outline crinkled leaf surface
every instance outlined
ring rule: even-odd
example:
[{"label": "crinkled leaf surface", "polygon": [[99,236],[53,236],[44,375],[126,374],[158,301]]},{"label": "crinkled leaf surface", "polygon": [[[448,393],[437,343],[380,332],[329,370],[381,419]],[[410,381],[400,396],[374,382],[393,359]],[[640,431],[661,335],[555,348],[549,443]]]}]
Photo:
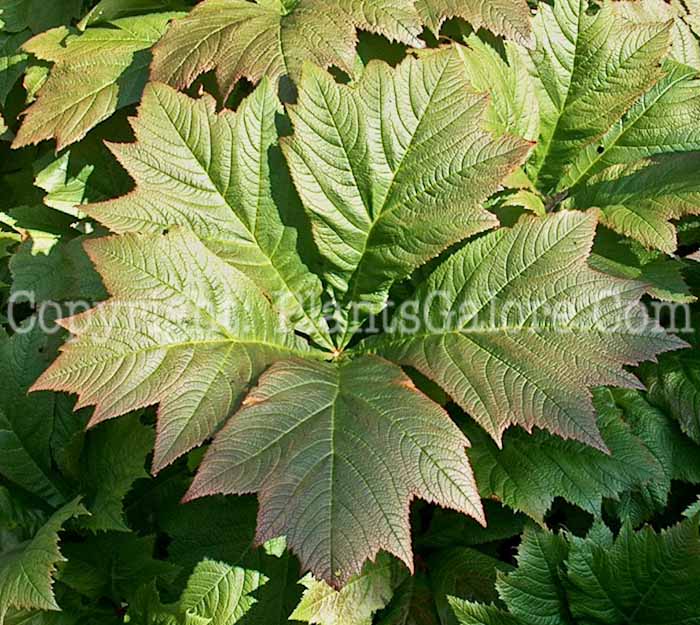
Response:
[{"label": "crinkled leaf surface", "polygon": [[48,610],[59,610],[53,591],[53,577],[56,565],[64,560],[58,547],[58,534],[65,522],[74,517],[88,513],[77,499],[58,510],[42,527],[32,539],[0,554],[0,622],[2,622],[9,608]]},{"label": "crinkled leaf surface", "polygon": [[203,560],[195,569],[180,600],[180,609],[189,615],[208,620],[209,625],[232,625],[240,620],[257,600],[250,595],[269,580],[256,572],[210,560]]},{"label": "crinkled leaf surface", "polygon": [[371,625],[375,613],[386,606],[393,596],[394,590],[406,576],[405,568],[394,559],[386,554],[380,553],[375,562],[367,562],[361,573],[351,578],[341,590],[335,590],[323,581],[316,580],[309,574],[300,581],[306,589],[300,603],[289,618],[313,624],[322,625]]},{"label": "crinkled leaf surface", "polygon": [[529,431],[535,427],[606,450],[594,417],[589,387],[599,385],[636,386],[639,382],[621,366],[654,357],[658,353],[683,346],[682,341],[665,333],[637,303],[645,288],[641,283],[613,278],[592,270],[586,264],[596,227],[596,214],[563,211],[544,218],[526,217],[512,228],[502,228],[469,244],[446,260],[416,291],[417,314],[396,319],[389,333],[366,342],[364,348],[415,368],[441,385],[499,444],[505,429],[518,424]]},{"label": "crinkled leaf surface", "polygon": [[531,147],[527,141],[509,136],[495,137],[479,128],[487,106],[486,97],[472,93],[462,62],[453,48],[417,59],[408,58],[394,71],[385,63],[370,63],[357,84],[350,86],[338,85],[329,74],[309,65],[302,76],[298,104],[289,108],[295,134],[282,144],[298,190],[311,218],[316,244],[328,264],[324,276],[333,287],[339,300],[372,310],[381,309],[392,281],[400,279],[453,243],[497,224],[496,218],[481,207],[482,202],[500,187],[501,181],[522,162]]},{"label": "crinkled leaf surface", "polygon": [[163,13],[117,20],[104,27],[91,28],[79,35],[74,35],[65,27],[39,35],[26,44],[24,49],[41,59],[55,63],[48,79],[38,92],[36,102],[27,109],[25,118],[14,142],[13,147],[21,147],[55,137],[58,150],[83,138],[91,128],[108,118],[118,109],[138,101],[145,85],[151,56],[149,49],[161,36],[169,20],[178,14]]},{"label": "crinkled leaf surface", "polygon": [[205,0],[181,20],[175,22],[155,51],[151,77],[179,88],[187,87],[202,73],[214,70],[221,92],[227,96],[241,77],[255,83],[266,75],[274,84],[285,75],[298,80],[303,62],[310,61],[323,68],[333,65],[352,75],[356,38],[355,28],[361,28],[419,47],[423,45],[418,36],[421,30],[419,17],[411,0],[258,0],[251,2],[244,0]]},{"label": "crinkled leaf surface", "polygon": [[685,215],[695,215],[700,213],[700,188],[696,175],[700,161],[698,153],[673,155],[621,165],[612,166],[589,179],[586,185],[572,191],[571,196],[565,203],[567,207],[581,209],[596,207],[601,208],[601,221],[615,231],[635,239],[647,247],[656,248],[668,254],[673,253],[677,246],[676,226],[670,222]]},{"label": "crinkled leaf surface", "polygon": [[556,188],[569,163],[581,150],[611,129],[643,93],[663,76],[660,64],[668,51],[669,41],[669,23],[635,21],[616,3],[607,3],[597,12],[587,12],[588,0],[559,0],[552,6],[541,4],[533,23],[537,44],[531,55],[533,70],[538,80],[542,121],[540,138],[531,169],[545,192]]},{"label": "crinkled leaf surface", "polygon": [[506,60],[497,51],[475,35],[470,35],[465,42],[467,46],[461,46],[457,49],[464,63],[469,81],[475,90],[482,92],[489,92],[491,96],[490,106],[486,118],[489,128],[496,133],[509,133],[533,141],[537,139],[539,131],[539,106],[535,91],[535,82],[529,74],[520,47],[510,42],[505,42]]},{"label": "crinkled leaf surface", "polygon": [[638,625],[657,625],[685,623],[695,625],[700,622],[700,540],[698,533],[698,516],[658,533],[648,526],[635,532],[628,523],[624,525],[617,539],[613,540],[612,536],[581,539],[573,538],[567,565],[567,589],[572,613],[576,621],[600,625],[611,625],[622,622]]},{"label": "crinkled leaf surface", "polygon": [[174,225],[185,225],[192,229],[208,247],[263,288],[292,323],[327,347],[331,345],[328,330],[321,317],[321,283],[303,264],[297,251],[298,243],[296,231],[287,224],[295,220],[294,208],[298,203],[277,145],[275,118],[281,109],[269,81],[265,80],[235,113],[228,111],[216,115],[214,100],[208,97],[193,100],[163,85],[151,84],[146,89],[138,117],[133,122],[137,143],[112,145],[112,150],[137,183],[136,189],[125,197],[86,207],[87,212],[116,232],[159,232]]},{"label": "crinkled leaf surface", "polygon": [[564,536],[529,527],[523,534],[523,538],[518,551],[517,569],[500,577],[496,585],[500,598],[506,603],[511,613],[525,623],[536,625],[573,625],[566,603],[566,597],[563,582],[563,564],[569,554],[569,546]]},{"label": "crinkled leaf surface", "polygon": [[407,505],[416,496],[465,513],[483,521],[483,514],[464,449],[468,442],[444,411],[417,390],[398,367],[375,357],[362,357],[337,363],[319,363],[297,360],[278,362],[265,373],[258,387],[247,397],[243,407],[218,434],[203,463],[188,495],[190,499],[216,493],[228,494],[258,492],[260,506],[257,537],[260,542],[285,534],[291,549],[299,556],[304,567],[336,589],[361,570],[363,563],[382,550],[395,555],[413,569]]},{"label": "crinkled leaf surface", "polygon": [[671,414],[677,419],[685,433],[696,442],[700,444],[700,356],[696,348],[672,354],[664,355],[660,358],[658,364],[650,365],[643,369],[642,377],[648,386],[652,401],[668,409]]},{"label": "crinkled leaf surface", "polygon": [[273,360],[307,350],[306,344],[294,336],[283,324],[265,296],[249,278],[214,255],[194,235],[182,229],[161,235],[127,235],[91,241],[88,250],[113,298],[94,309],[60,322],[78,337],[64,346],[62,354],[33,388],[74,391],[81,395],[78,407],[96,404],[92,425],[141,407],[160,403],[154,469],[159,470],[212,434],[228,417],[243,390]]},{"label": "crinkled leaf surface", "polygon": [[522,0],[416,0],[416,6],[424,23],[433,33],[437,35],[443,22],[448,18],[459,17],[469,22],[475,30],[484,27],[497,34],[516,41],[527,46],[531,45],[532,37],[530,18],[530,14],[527,3]]},{"label": "crinkled leaf surface", "polygon": [[472,442],[469,454],[483,498],[495,497],[513,509],[523,511],[539,522],[544,522],[544,517],[556,497],[561,497],[596,516],[600,516],[603,497],[616,498],[621,492],[641,487],[650,481],[658,479],[658,466],[652,453],[625,422],[605,389],[599,389],[594,396],[598,427],[609,453],[605,453],[574,441],[566,441],[541,431],[529,435],[521,430],[511,430],[504,436],[503,449],[498,449],[482,429],[472,423],[464,429]]}]

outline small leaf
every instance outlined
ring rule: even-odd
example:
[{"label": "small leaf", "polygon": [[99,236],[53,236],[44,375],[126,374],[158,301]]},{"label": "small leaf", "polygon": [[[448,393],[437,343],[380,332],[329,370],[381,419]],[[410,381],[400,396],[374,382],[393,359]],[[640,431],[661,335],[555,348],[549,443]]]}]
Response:
[{"label": "small leaf", "polygon": [[367,562],[361,573],[351,578],[341,590],[335,590],[323,581],[317,581],[309,574],[300,581],[306,588],[300,603],[290,618],[318,625],[371,625],[373,614],[386,606],[392,597],[394,590],[406,576],[405,569],[392,558],[384,554],[380,554],[375,562]]},{"label": "small leaf", "polygon": [[195,569],[180,600],[180,609],[189,615],[205,619],[209,625],[232,625],[240,620],[243,615],[247,613],[256,600],[250,595],[267,582],[267,578],[254,571],[247,570],[210,560],[203,560]]},{"label": "small leaf", "polygon": [[65,561],[58,547],[59,533],[66,522],[72,518],[88,514],[78,498],[58,510],[37,533],[32,539],[0,554],[0,624],[10,608],[46,610],[60,610],[53,592],[53,578],[57,563]]},{"label": "small leaf", "polygon": [[55,63],[48,79],[38,92],[36,101],[28,110],[13,145],[16,149],[55,137],[58,150],[83,138],[90,129],[108,118],[118,109],[138,101],[143,91],[151,58],[149,49],[161,36],[169,20],[178,14],[164,13],[135,18],[126,18],[112,22],[109,28],[92,28],[80,35],[71,34],[67,28],[42,34],[25,44],[24,49],[41,59]]}]

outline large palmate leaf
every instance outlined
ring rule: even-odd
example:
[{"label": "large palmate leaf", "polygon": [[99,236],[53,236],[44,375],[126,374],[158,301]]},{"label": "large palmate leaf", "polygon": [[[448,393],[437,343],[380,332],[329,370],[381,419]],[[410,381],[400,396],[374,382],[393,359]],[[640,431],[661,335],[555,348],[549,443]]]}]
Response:
[{"label": "large palmate leaf", "polygon": [[547,191],[556,186],[568,163],[588,144],[606,133],[645,91],[662,77],[661,62],[668,50],[669,40],[669,24],[661,22],[635,22],[615,3],[605,3],[599,12],[587,12],[588,0],[556,0],[554,7],[544,4],[540,5],[534,24],[537,45],[531,54],[534,72],[539,81],[542,119],[541,134],[532,169],[541,187]]},{"label": "large palmate leaf", "polygon": [[175,225],[185,225],[192,229],[208,247],[263,288],[292,323],[326,347],[331,345],[328,330],[321,317],[321,283],[305,267],[297,252],[298,241],[295,230],[285,224],[295,219],[294,206],[298,204],[277,145],[275,118],[281,108],[268,81],[264,80],[254,93],[244,101],[235,114],[229,111],[216,115],[214,100],[208,97],[193,100],[163,85],[148,85],[137,118],[133,122],[137,143],[112,145],[112,150],[136,181],[137,187],[132,193],[112,201],[88,206],[85,211],[115,231],[156,233]]},{"label": "large palmate leaf", "polygon": [[496,138],[479,128],[487,107],[487,97],[472,93],[461,59],[453,48],[421,58],[405,60],[395,71],[384,63],[370,63],[359,82],[350,87],[336,84],[329,74],[308,65],[301,80],[298,104],[289,109],[295,134],[282,145],[298,190],[310,216],[317,245],[328,264],[324,275],[343,304],[376,310],[382,306],[392,282],[403,277],[453,243],[497,224],[496,218],[481,207],[482,202],[500,187],[501,181],[522,162],[530,148],[529,142],[508,135]]},{"label": "large palmate leaf", "polygon": [[71,518],[88,513],[77,499],[58,510],[41,528],[32,539],[0,554],[0,624],[4,621],[8,608],[20,608],[46,610],[60,610],[53,592],[53,579],[56,565],[64,559],[58,547],[58,535],[65,523]]},{"label": "large palmate leaf", "polygon": [[415,368],[439,384],[500,444],[504,430],[515,423],[530,431],[535,427],[606,450],[594,417],[589,387],[596,385],[636,386],[639,381],[621,367],[682,346],[684,342],[666,334],[657,324],[650,321],[638,301],[645,289],[642,284],[609,276],[591,270],[586,263],[596,227],[596,213],[561,212],[544,218],[525,217],[512,229],[502,228],[469,244],[446,260],[419,288],[415,296],[417,310],[400,311],[388,334],[368,341],[364,348]]},{"label": "large palmate leaf", "polygon": [[298,80],[303,62],[311,61],[323,68],[333,65],[352,74],[356,39],[355,27],[362,28],[419,47],[423,45],[417,36],[420,32],[420,20],[411,0],[258,0],[251,2],[244,0],[205,0],[185,18],[174,23],[160,44],[155,48],[152,78],[180,88],[187,87],[202,73],[214,70],[222,93],[227,96],[241,77],[255,83],[267,75],[275,84],[282,75]]},{"label": "large palmate leaf", "polygon": [[527,3],[523,0],[416,0],[416,6],[424,23],[433,33],[437,35],[442,24],[447,18],[458,17],[462,18],[469,22],[475,30],[484,27],[499,35],[512,39],[523,45],[530,46],[532,37],[529,11]]},{"label": "large palmate leaf", "polygon": [[211,435],[226,418],[244,389],[272,360],[307,350],[305,344],[286,329],[262,292],[247,276],[223,262],[187,231],[177,230],[165,235],[131,235],[91,241],[88,249],[113,298],[94,309],[60,322],[78,338],[64,346],[62,354],[34,385],[34,389],[49,389],[79,392],[79,406],[96,405],[91,425],[141,407],[160,403],[154,467],[157,471]]},{"label": "large palmate leaf", "polygon": [[59,150],[85,136],[89,130],[109,117],[118,109],[138,101],[143,90],[151,57],[149,49],[161,36],[169,20],[178,14],[163,13],[117,20],[104,27],[92,28],[79,35],[71,34],[67,28],[56,29],[39,35],[25,44],[24,49],[40,59],[54,63],[48,79],[39,91],[37,100],[26,112],[26,116],[14,142],[14,147],[21,147],[55,137]]},{"label": "large palmate leaf", "polygon": [[523,511],[541,523],[555,498],[560,497],[599,517],[603,497],[617,498],[619,493],[643,487],[647,482],[658,480],[660,468],[655,456],[624,422],[607,389],[598,389],[594,396],[598,425],[609,454],[573,441],[566,441],[541,431],[529,435],[521,430],[510,431],[504,436],[503,449],[499,449],[476,424],[471,424],[464,429],[474,445],[469,454],[482,497],[494,497],[514,509]]},{"label": "large palmate leaf", "polygon": [[294,360],[276,363],[262,378],[259,387],[248,396],[241,411],[221,430],[208,452],[187,497],[191,499],[215,493],[230,494],[257,491],[260,502],[257,537],[260,542],[284,534],[291,549],[299,555],[304,567],[337,589],[361,569],[364,562],[382,550],[394,554],[413,569],[407,506],[414,495],[466,513],[483,521],[483,513],[464,450],[468,442],[444,411],[416,389],[398,367],[372,356],[331,363]]}]

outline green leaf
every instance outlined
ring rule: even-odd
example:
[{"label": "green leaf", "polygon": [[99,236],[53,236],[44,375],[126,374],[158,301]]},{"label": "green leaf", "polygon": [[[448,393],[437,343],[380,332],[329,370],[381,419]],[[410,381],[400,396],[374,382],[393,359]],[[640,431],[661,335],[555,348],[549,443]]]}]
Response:
[{"label": "green leaf", "polygon": [[19,32],[29,27],[35,34],[53,27],[69,23],[72,18],[77,16],[81,9],[82,0],[52,0],[48,2],[44,0],[0,0],[0,29],[10,33]]},{"label": "green leaf", "polygon": [[47,192],[42,201],[45,205],[78,218],[85,217],[80,206],[86,203],[103,201],[120,195],[130,190],[132,186],[131,180],[104,143],[105,139],[127,139],[130,135],[126,121],[119,115],[111,118],[89,133],[87,137],[59,155],[48,154],[33,166],[37,172],[34,184]]},{"label": "green leaf", "polygon": [[451,596],[450,602],[460,625],[530,625],[491,605],[485,605],[462,600]]},{"label": "green leaf", "polygon": [[667,504],[672,485],[672,479],[696,484],[700,482],[700,465],[697,461],[699,448],[684,436],[679,427],[670,416],[657,409],[648,402],[647,397],[638,392],[617,389],[606,393],[609,409],[618,411],[637,437],[642,440],[651,453],[655,460],[654,478],[640,488],[624,494],[614,508],[622,519],[629,519],[636,525],[663,511]]},{"label": "green leaf", "polygon": [[90,425],[154,404],[160,404],[153,469],[157,472],[213,434],[229,415],[244,389],[271,361],[308,350],[305,344],[286,329],[265,296],[251,280],[206,249],[193,234],[181,229],[164,235],[128,235],[89,241],[88,253],[102,275],[112,298],[99,307],[60,322],[78,337],[64,346],[61,355],[33,386],[33,390],[62,390],[80,393],[78,407],[96,405]]},{"label": "green leaf", "polygon": [[302,600],[290,618],[318,625],[371,625],[373,614],[386,606],[393,596],[394,589],[405,579],[405,569],[392,558],[384,554],[380,554],[375,562],[367,562],[361,573],[351,578],[341,590],[335,590],[323,581],[317,581],[309,574],[300,581],[306,588]]},{"label": "green leaf", "polygon": [[464,63],[469,80],[476,91],[489,92],[492,98],[487,119],[489,128],[496,133],[510,133],[528,140],[533,141],[537,139],[539,130],[539,105],[536,97],[534,81],[528,73],[523,57],[521,48],[511,42],[505,42],[506,61],[501,57],[497,51],[475,35],[471,35],[465,40],[467,47],[460,46],[458,50]]},{"label": "green leaf", "polygon": [[530,526],[523,534],[517,557],[518,565],[517,569],[504,576],[500,576],[496,585],[500,597],[508,606],[510,612],[524,623],[535,625],[573,625],[574,622],[568,610],[563,578],[564,574],[563,566],[569,552],[569,546],[564,536],[541,530]]},{"label": "green leaf", "polygon": [[497,34],[514,40],[523,45],[528,46],[532,45],[532,36],[530,18],[530,14],[527,3],[521,0],[416,0],[416,6],[425,25],[437,36],[441,26],[446,18],[460,17],[469,22],[475,30],[484,27]]},{"label": "green leaf", "polygon": [[365,342],[363,348],[415,368],[437,383],[499,443],[509,425],[519,425],[530,431],[536,426],[568,439],[573,439],[605,451],[606,446],[596,424],[589,388],[597,385],[638,386],[638,381],[621,367],[682,346],[681,340],[666,334],[637,303],[644,291],[644,285],[603,275],[586,266],[596,226],[596,213],[560,212],[541,219],[527,216],[512,228],[502,228],[467,245],[450,257],[419,287],[413,299],[418,306],[398,314],[387,334]]},{"label": "green leaf", "polygon": [[256,601],[250,595],[267,582],[267,578],[256,572],[230,566],[226,564],[204,559],[195,569],[180,600],[180,609],[190,615],[205,619],[211,625],[232,625],[238,622]]},{"label": "green leaf", "polygon": [[0,378],[3,382],[3,390],[0,398],[0,474],[8,480],[45,500],[52,505],[60,505],[66,501],[51,470],[50,444],[56,400],[52,394],[44,393],[28,396],[27,391],[36,378],[48,365],[52,356],[52,337],[44,332],[39,317],[32,317],[10,338],[0,328]]},{"label": "green leaf", "polygon": [[184,0],[100,0],[82,19],[78,25],[79,30],[84,30],[88,27],[94,24],[108,22],[121,18],[136,14],[149,13],[167,11],[178,11],[185,8]]},{"label": "green leaf", "polygon": [[696,69],[667,60],[663,66],[664,76],[639,98],[625,115],[618,120],[604,135],[577,153],[558,185],[559,190],[574,187],[609,166],[630,163],[643,158],[676,152],[695,151],[700,149],[700,131],[695,123],[700,111],[700,79]]},{"label": "green leaf", "polygon": [[230,94],[239,79],[244,78],[255,84],[267,75],[274,85],[283,75],[297,81],[304,61],[310,61],[323,68],[333,65],[352,75],[356,40],[355,28],[362,28],[417,47],[424,45],[417,37],[421,30],[419,17],[410,0],[301,0],[284,3],[267,0],[248,2],[244,0],[205,0],[182,19],[175,22],[155,50],[151,77],[180,89],[190,86],[200,74],[214,70],[219,88],[224,98]]},{"label": "green leaf", "polygon": [[376,617],[378,625],[440,625],[431,589],[427,577],[417,572],[416,575],[408,577],[396,590],[390,605]]},{"label": "green leaf", "polygon": [[174,225],[185,225],[192,229],[209,248],[262,287],[294,324],[328,348],[331,344],[327,328],[321,317],[321,283],[308,270],[297,253],[298,241],[295,229],[286,224],[295,220],[296,199],[278,147],[275,119],[281,109],[269,81],[265,80],[243,103],[236,114],[229,111],[216,115],[214,100],[208,97],[193,100],[163,85],[149,85],[146,89],[138,118],[132,122],[138,143],[113,145],[112,150],[136,181],[137,188],[125,197],[86,208],[87,213],[117,232],[159,232]]},{"label": "green leaf", "polygon": [[667,408],[673,417],[677,419],[684,432],[693,440],[700,445],[700,355],[696,349],[680,351],[676,354],[670,354],[660,357],[658,364],[651,364],[642,369],[642,376],[648,387],[651,400],[659,405]]},{"label": "green leaf", "polygon": [[686,265],[683,261],[669,257],[657,251],[648,251],[635,241],[622,237],[607,229],[602,229],[598,232],[589,261],[590,266],[597,270],[617,277],[635,280],[646,284],[648,293],[653,297],[664,301],[687,304],[695,302],[697,298],[692,294],[684,276]]},{"label": "green leaf", "polygon": [[452,244],[497,224],[496,218],[481,207],[484,200],[500,188],[502,180],[522,162],[529,150],[529,143],[511,136],[495,138],[479,128],[487,106],[487,97],[472,94],[462,62],[454,48],[415,59],[407,58],[395,71],[382,62],[370,63],[358,83],[350,86],[336,84],[330,75],[308,64],[301,80],[298,104],[289,108],[295,135],[282,143],[298,190],[310,216],[317,245],[327,264],[324,276],[343,304],[376,312],[383,307],[391,282],[401,279]]},{"label": "green leaf", "polygon": [[95,302],[105,299],[107,296],[99,276],[95,271],[83,248],[86,239],[81,236],[65,242],[58,241],[46,252],[34,249],[37,244],[34,240],[26,241],[20,245],[10,261],[13,280],[11,292],[17,302],[28,301],[32,303],[72,301]]},{"label": "green leaf", "polygon": [[[182,566],[185,577],[191,573],[198,562],[203,559],[216,559],[244,569],[256,570],[270,579],[256,594],[257,601],[241,620],[241,624],[288,625],[287,618],[297,604],[302,590],[297,584],[299,573],[298,562],[286,551],[272,553],[269,542],[261,548],[256,548],[255,533],[257,506],[252,497],[215,497],[196,501],[184,506],[177,505],[164,513],[164,530],[172,539],[168,551],[170,561]],[[183,493],[177,492],[177,501]]]},{"label": "green leaf", "polygon": [[66,521],[88,513],[77,499],[58,510],[37,533],[32,539],[0,555],[0,624],[10,608],[47,610],[60,610],[53,592],[53,578],[57,563],[65,561],[58,547],[58,535]]},{"label": "green leaf", "polygon": [[658,249],[669,254],[673,253],[677,246],[676,228],[670,221],[681,217],[700,213],[700,187],[694,177],[700,162],[700,155],[695,153],[670,155],[649,160],[643,160],[627,165],[612,166],[589,180],[586,186],[574,191],[564,205],[569,208],[586,209],[590,207],[601,208],[601,222],[621,234],[634,238],[645,246]]},{"label": "green leaf", "polygon": [[153,444],[153,434],[151,429],[140,424],[138,414],[104,424],[88,434],[86,438],[82,465],[83,489],[88,495],[88,506],[92,516],[83,522],[82,526],[95,531],[130,531],[124,520],[123,499],[136,479],[147,477],[144,467],[147,455],[151,451]]},{"label": "green leaf", "polygon": [[449,597],[455,595],[472,600],[476,600],[484,602],[497,600],[498,596],[494,587],[498,574],[510,571],[511,566],[493,557],[470,548],[446,549],[434,555],[429,562],[430,570],[431,584],[435,601],[440,618],[440,622],[444,625],[457,625],[457,621],[450,606]]},{"label": "green leaf", "polygon": [[601,389],[594,392],[594,404],[598,413],[597,424],[609,454],[573,441],[566,441],[541,431],[529,434],[521,430],[509,431],[504,437],[501,450],[476,424],[467,425],[465,432],[473,443],[469,454],[482,498],[494,497],[516,510],[523,511],[541,524],[555,497],[560,497],[596,516],[600,516],[602,499],[606,497],[616,499],[620,493],[638,488],[658,477],[656,458],[623,420],[608,391]]},{"label": "green leaf", "polygon": [[668,51],[670,23],[633,20],[620,6],[626,3],[604,3],[599,12],[587,12],[588,0],[557,0],[554,5],[540,4],[533,24],[537,44],[531,55],[533,70],[538,80],[542,123],[540,140],[535,153],[532,171],[544,192],[556,189],[570,162],[587,146],[610,130],[640,97],[664,75],[660,63]]},{"label": "green leaf", "polygon": [[571,550],[567,563],[568,579],[567,590],[573,616],[579,622],[604,625],[622,623],[632,623],[636,625],[693,624],[700,622],[700,595],[697,591],[697,581],[700,574],[700,540],[697,517],[658,533],[647,526],[635,533],[629,524],[624,525],[617,539],[602,540],[589,537],[585,539],[572,538]]},{"label": "green leaf", "polygon": [[155,544],[155,536],[140,537],[133,533],[113,532],[104,532],[86,538],[83,542],[67,543],[63,548],[67,561],[61,568],[59,578],[62,583],[94,602],[102,598],[109,598],[118,603],[133,598],[144,584],[159,580],[166,582],[172,581],[179,569],[171,563],[154,558]]},{"label": "green leaf", "polygon": [[[20,50],[20,46],[30,37],[26,31],[15,34],[0,33],[0,106],[5,106],[8,95],[18,79],[23,73],[27,65],[28,55]],[[2,18],[2,14],[0,14],[0,21]]]},{"label": "green leaf", "polygon": [[161,36],[168,22],[177,13],[164,13],[116,20],[107,27],[91,28],[79,35],[73,34],[66,28],[44,33],[25,44],[24,49],[42,60],[54,63],[48,79],[38,92],[36,101],[27,109],[25,118],[12,146],[16,148],[38,143],[43,140],[55,138],[58,150],[83,138],[91,128],[108,118],[117,110],[138,101],[143,91],[151,58],[150,48]]},{"label": "green leaf", "polygon": [[373,356],[332,363],[295,360],[276,363],[262,376],[260,384],[246,399],[241,410],[216,437],[187,495],[187,500],[215,493],[231,494],[257,491],[260,502],[257,537],[258,543],[285,534],[290,548],[300,556],[303,567],[333,587],[339,588],[381,549],[395,555],[413,569],[407,504],[414,495],[463,512],[483,521],[482,511],[464,449],[468,443],[443,410],[417,390],[399,368]]}]

